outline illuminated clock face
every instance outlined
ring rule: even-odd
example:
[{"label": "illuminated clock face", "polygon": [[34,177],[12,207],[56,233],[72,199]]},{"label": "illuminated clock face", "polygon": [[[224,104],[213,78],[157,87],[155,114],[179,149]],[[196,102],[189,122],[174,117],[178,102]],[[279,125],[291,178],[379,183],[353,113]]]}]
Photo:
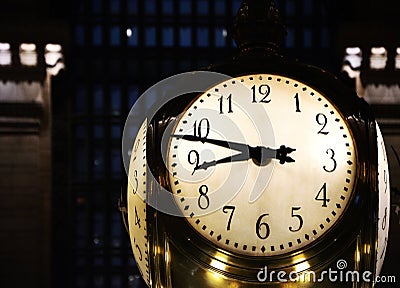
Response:
[{"label": "illuminated clock face", "polygon": [[388,239],[389,227],[390,205],[390,189],[389,174],[388,163],[384,140],[380,128],[376,122],[377,137],[378,159],[378,181],[379,201],[378,224],[378,237],[376,261],[376,272],[379,276],[382,267],[386,252],[387,243]]},{"label": "illuminated clock face", "polygon": [[284,254],[303,248],[324,235],[339,221],[352,196],[356,172],[356,152],[351,132],[342,115],[330,101],[315,89],[296,80],[277,75],[261,74],[233,78],[214,87],[197,98],[178,119],[170,138],[167,165],[171,190],[182,213],[193,228],[217,247],[236,254],[255,256],[268,256]]},{"label": "illuminated clock face", "polygon": [[138,132],[132,148],[129,170],[127,198],[128,198],[128,215],[129,231],[133,253],[137,264],[144,280],[150,287],[150,276],[148,252],[148,244],[146,214],[146,198],[147,200],[146,177],[147,168],[146,161],[146,143],[147,121],[144,121]]}]

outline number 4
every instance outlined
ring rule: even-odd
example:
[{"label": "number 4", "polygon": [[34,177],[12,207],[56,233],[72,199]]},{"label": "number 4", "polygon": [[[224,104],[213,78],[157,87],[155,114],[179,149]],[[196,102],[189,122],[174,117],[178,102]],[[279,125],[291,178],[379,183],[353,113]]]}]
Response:
[{"label": "number 4", "polygon": [[327,198],[327,192],[326,183],[324,183],[324,184],[320,190],[319,191],[315,198],[315,200],[323,202],[322,207],[327,207],[327,202],[328,202],[331,200]]}]

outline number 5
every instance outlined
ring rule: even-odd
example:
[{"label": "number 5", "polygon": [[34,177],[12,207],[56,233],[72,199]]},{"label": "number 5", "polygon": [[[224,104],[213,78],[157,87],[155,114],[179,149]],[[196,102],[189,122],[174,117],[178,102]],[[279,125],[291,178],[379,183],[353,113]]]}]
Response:
[{"label": "number 5", "polygon": [[296,232],[300,230],[302,228],[303,224],[303,218],[298,214],[294,214],[295,211],[298,211],[302,208],[300,207],[292,207],[291,216],[293,218],[297,218],[299,221],[299,225],[297,229],[295,229],[291,226],[290,225],[289,229],[291,232]]}]

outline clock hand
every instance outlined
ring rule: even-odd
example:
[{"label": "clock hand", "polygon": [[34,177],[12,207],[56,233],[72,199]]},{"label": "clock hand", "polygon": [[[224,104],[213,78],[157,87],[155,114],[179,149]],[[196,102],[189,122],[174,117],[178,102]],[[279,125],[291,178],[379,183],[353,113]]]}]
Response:
[{"label": "clock hand", "polygon": [[218,160],[206,161],[199,165],[195,167],[192,174],[197,170],[201,169],[206,170],[210,167],[214,166],[218,164],[242,161],[246,161],[252,159],[255,164],[259,166],[263,166],[269,163],[270,160],[274,158],[278,159],[280,164],[295,162],[295,160],[287,155],[296,150],[292,148],[282,145],[279,149],[275,150],[270,148],[257,146],[258,147],[250,147],[250,153],[243,152],[235,155],[226,157]]},{"label": "clock hand", "polygon": [[270,160],[274,158],[279,160],[280,164],[295,162],[295,160],[287,155],[296,150],[292,148],[281,145],[279,149],[276,150],[263,146],[252,147],[252,146],[246,144],[216,139],[212,139],[190,135],[177,135],[175,134],[171,136],[174,137],[190,141],[199,141],[203,143],[209,143],[226,148],[236,150],[241,152],[241,153],[218,160],[214,160],[209,162],[202,162],[204,163],[195,167],[193,172],[199,169],[203,169],[205,170],[210,167],[222,163],[241,161],[252,159],[255,164],[259,166],[263,166],[269,163]]},{"label": "clock hand", "polygon": [[208,143],[216,145],[222,147],[243,152],[249,149],[251,147],[250,146],[246,144],[228,141],[215,139],[212,139],[190,135],[179,135],[175,134],[171,136],[177,138],[178,138],[190,141],[199,141],[203,143]]}]

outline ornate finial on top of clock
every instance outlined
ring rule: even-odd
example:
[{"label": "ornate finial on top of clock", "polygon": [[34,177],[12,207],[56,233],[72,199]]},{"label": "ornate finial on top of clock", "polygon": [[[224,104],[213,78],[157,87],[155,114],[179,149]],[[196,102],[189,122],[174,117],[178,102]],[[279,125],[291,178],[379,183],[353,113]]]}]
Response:
[{"label": "ornate finial on top of clock", "polygon": [[237,13],[234,25],[234,38],[240,50],[244,52],[254,48],[266,48],[275,51],[280,47],[284,40],[286,33],[285,27],[281,20],[280,14],[273,0],[243,0],[242,4]]}]

